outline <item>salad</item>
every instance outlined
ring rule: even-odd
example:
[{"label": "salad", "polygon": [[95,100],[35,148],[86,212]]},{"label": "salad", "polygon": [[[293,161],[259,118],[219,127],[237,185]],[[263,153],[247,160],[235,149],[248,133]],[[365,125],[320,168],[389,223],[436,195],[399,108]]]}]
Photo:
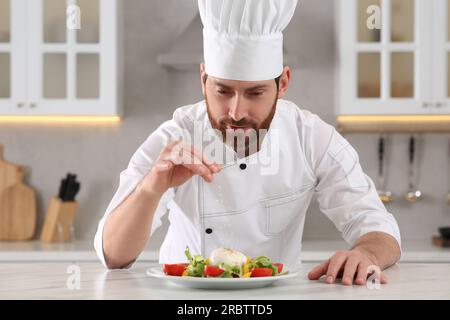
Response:
[{"label": "salad", "polygon": [[289,272],[283,272],[283,264],[279,263],[274,263],[266,256],[259,256],[253,259],[236,250],[221,247],[212,251],[209,258],[205,258],[200,255],[192,255],[187,245],[185,253],[189,263],[167,264],[163,264],[163,270],[166,275],[173,276],[196,277],[238,278],[263,277],[268,277],[286,274]]}]

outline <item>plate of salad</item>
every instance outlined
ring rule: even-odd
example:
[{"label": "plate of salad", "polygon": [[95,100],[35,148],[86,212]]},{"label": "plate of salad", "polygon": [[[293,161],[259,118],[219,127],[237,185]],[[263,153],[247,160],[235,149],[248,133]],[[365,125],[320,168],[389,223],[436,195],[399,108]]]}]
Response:
[{"label": "plate of salad", "polygon": [[297,276],[297,272],[288,271],[283,264],[272,262],[268,256],[260,256],[251,258],[238,251],[233,249],[220,247],[212,251],[209,257],[205,258],[201,255],[192,255],[188,247],[186,247],[185,254],[189,263],[165,264],[161,266],[148,269],[146,273],[150,276],[167,280],[175,284],[193,288],[210,289],[234,289],[257,288],[268,286],[279,280],[283,280]]}]

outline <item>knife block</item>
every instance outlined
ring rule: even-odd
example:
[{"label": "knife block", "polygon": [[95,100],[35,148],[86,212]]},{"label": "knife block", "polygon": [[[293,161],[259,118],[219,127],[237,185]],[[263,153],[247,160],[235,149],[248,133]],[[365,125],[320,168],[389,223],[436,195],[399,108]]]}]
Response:
[{"label": "knife block", "polygon": [[433,235],[432,240],[433,245],[440,247],[449,248],[450,246],[450,239],[447,239],[440,236],[434,236]]},{"label": "knife block", "polygon": [[52,197],[47,212],[41,234],[40,240],[44,242],[61,242],[71,240],[72,236],[72,228],[74,219],[78,205],[77,201],[69,201],[65,202],[61,201],[58,197]]}]

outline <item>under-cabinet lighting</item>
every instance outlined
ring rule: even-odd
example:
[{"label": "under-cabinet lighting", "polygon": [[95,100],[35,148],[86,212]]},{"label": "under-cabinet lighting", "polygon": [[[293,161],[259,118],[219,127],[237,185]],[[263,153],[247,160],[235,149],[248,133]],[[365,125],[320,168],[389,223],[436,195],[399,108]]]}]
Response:
[{"label": "under-cabinet lighting", "polygon": [[13,116],[5,115],[0,117],[0,123],[41,123],[64,124],[113,124],[120,123],[121,119],[119,116]]}]

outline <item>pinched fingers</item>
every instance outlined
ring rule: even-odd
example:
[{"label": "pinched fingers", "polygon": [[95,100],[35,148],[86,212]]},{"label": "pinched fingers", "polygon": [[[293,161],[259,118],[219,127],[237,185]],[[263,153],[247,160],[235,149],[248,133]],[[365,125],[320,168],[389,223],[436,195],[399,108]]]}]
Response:
[{"label": "pinched fingers", "polygon": [[190,145],[186,145],[186,148],[190,148],[192,154],[195,155],[196,159],[198,159],[202,161],[211,171],[212,173],[216,173],[220,171],[221,170],[221,166],[215,162],[210,159],[203,153],[194,148],[194,146]]},{"label": "pinched fingers", "polygon": [[211,182],[213,180],[212,173],[218,170],[213,166],[214,170],[204,162],[202,158],[198,157],[193,151],[192,147],[184,144],[180,141],[173,141],[165,148],[161,155],[162,159],[161,160],[166,163],[168,167],[172,166],[166,162],[170,162],[176,165],[181,165],[185,167],[191,171],[195,174],[199,175],[204,178],[207,182]]}]

